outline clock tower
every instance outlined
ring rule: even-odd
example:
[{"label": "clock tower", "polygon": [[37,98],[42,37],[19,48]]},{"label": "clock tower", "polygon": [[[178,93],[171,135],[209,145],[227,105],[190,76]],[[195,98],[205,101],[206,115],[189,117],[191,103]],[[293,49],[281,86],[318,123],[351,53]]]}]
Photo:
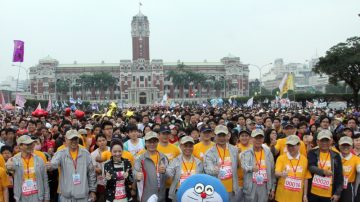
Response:
[{"label": "clock tower", "polygon": [[131,25],[132,44],[133,54],[133,61],[135,61],[139,59],[143,59],[149,61],[150,57],[149,56],[149,33],[150,35],[149,26],[149,22],[147,16],[143,15],[140,10],[139,13],[135,16],[133,18]]}]

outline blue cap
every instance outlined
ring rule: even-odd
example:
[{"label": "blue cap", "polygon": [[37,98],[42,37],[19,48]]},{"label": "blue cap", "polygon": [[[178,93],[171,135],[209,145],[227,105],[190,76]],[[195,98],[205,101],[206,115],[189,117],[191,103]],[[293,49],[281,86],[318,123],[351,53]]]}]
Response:
[{"label": "blue cap", "polygon": [[200,132],[212,131],[212,128],[208,125],[206,124],[202,126],[200,130]]},{"label": "blue cap", "polygon": [[171,131],[168,125],[161,125],[160,128],[160,133],[171,133]]}]

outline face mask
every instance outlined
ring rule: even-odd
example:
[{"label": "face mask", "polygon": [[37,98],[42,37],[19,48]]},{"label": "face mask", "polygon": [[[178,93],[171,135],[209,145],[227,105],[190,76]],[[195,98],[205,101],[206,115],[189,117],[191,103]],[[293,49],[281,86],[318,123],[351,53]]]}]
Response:
[{"label": "face mask", "polygon": [[42,150],[41,149],[41,145],[35,145],[34,149],[38,151]]}]

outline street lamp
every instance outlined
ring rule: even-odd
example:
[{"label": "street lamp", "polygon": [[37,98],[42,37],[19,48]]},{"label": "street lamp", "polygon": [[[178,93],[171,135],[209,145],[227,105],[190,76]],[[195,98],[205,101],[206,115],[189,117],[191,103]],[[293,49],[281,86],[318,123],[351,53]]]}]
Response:
[{"label": "street lamp", "polygon": [[[17,77],[16,91],[18,90],[18,84],[19,80],[20,68],[24,70],[26,74],[26,76],[27,82],[30,82],[29,75],[29,70],[24,67],[20,65],[11,64],[13,65],[11,66],[19,67],[18,78]],[[31,84],[27,83],[28,85],[28,86]],[[27,88],[26,90],[28,90]]]},{"label": "street lamp", "polygon": [[262,65],[261,67],[257,65],[252,64],[248,64],[255,67],[259,70],[260,76],[260,92],[259,92],[261,95],[262,91],[261,89],[262,85],[262,68],[269,65],[272,65],[272,63],[267,63],[269,64]]}]

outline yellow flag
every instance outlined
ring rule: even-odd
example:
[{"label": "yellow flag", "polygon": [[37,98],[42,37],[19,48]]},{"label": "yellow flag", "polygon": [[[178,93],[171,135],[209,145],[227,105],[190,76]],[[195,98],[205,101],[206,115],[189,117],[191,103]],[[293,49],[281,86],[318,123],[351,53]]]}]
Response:
[{"label": "yellow flag", "polygon": [[281,92],[280,93],[280,97],[282,97],[286,92],[287,94],[288,90],[292,90],[296,89],[294,87],[294,77],[292,73],[290,73],[287,77],[287,79]]}]

